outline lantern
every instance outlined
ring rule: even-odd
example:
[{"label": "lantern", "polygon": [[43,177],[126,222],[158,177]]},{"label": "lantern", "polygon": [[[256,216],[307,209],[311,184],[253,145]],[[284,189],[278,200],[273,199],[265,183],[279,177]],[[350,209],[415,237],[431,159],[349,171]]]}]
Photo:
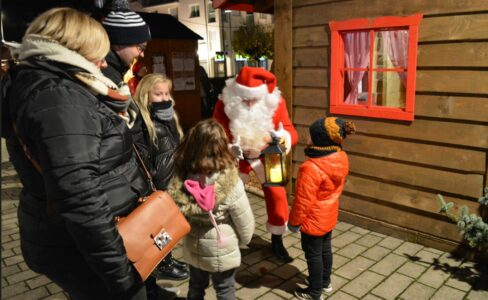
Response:
[{"label": "lantern", "polygon": [[280,139],[273,137],[267,148],[262,151],[261,157],[264,157],[265,183],[264,181],[263,186],[285,186],[287,183],[286,158],[286,150],[284,146],[280,143]]}]

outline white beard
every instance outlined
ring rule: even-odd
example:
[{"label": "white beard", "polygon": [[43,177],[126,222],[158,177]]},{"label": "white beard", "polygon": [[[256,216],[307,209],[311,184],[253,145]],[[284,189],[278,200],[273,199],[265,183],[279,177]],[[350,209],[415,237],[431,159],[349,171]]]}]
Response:
[{"label": "white beard", "polygon": [[273,122],[273,116],[281,98],[279,90],[276,88],[274,92],[261,97],[255,104],[250,107],[245,103],[235,90],[233,83],[228,81],[227,86],[222,93],[222,100],[224,104],[224,110],[229,119],[229,129],[234,139],[233,143],[235,143],[238,135],[240,139],[240,145],[243,151],[251,151],[251,157],[258,155],[266,146],[270,136],[270,130],[275,129]]}]

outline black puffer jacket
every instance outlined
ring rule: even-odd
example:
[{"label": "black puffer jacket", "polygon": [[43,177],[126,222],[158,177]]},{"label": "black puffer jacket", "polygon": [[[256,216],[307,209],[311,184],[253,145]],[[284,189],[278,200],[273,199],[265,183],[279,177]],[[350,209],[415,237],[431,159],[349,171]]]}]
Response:
[{"label": "black puffer jacket", "polygon": [[107,77],[111,79],[114,83],[118,84],[122,82],[123,80],[123,76],[129,69],[129,67],[124,64],[122,60],[118,57],[116,53],[111,50],[105,58],[108,66],[106,68],[102,69],[102,73]]},{"label": "black puffer jacket", "polygon": [[152,173],[154,183],[157,189],[166,190],[170,180],[174,172],[174,162],[173,155],[179,143],[180,138],[177,129],[176,124],[174,119],[170,120],[159,120],[156,115],[151,115],[156,132],[157,140],[157,147],[151,143],[152,169],[151,173]]},{"label": "black puffer jacket", "polygon": [[[126,255],[122,240],[115,227],[114,216],[126,215],[134,208],[137,198],[147,193],[148,187],[133,155],[131,134],[122,119],[91,93],[86,87],[71,76],[73,67],[59,63],[36,60],[34,66],[20,68],[14,76],[7,101],[10,116],[17,128],[19,135],[42,167],[43,175],[39,174],[24,154],[14,134],[10,133],[7,138],[7,145],[10,157],[22,181],[23,187],[18,211],[22,253],[29,267],[39,273],[57,272],[62,274],[74,262],[85,261],[105,283],[112,293],[123,292],[139,280]],[[47,198],[54,208],[54,215],[47,212]]]},{"label": "black puffer jacket", "polygon": [[[133,101],[128,109],[135,112],[136,118],[130,129],[133,141],[136,146],[139,153],[144,162],[145,166],[148,168],[152,168],[152,156],[150,152],[149,141],[147,129],[137,106]],[[107,67],[101,70],[103,74],[117,84],[123,83],[123,76],[129,69],[113,50],[111,50],[106,57]]]}]

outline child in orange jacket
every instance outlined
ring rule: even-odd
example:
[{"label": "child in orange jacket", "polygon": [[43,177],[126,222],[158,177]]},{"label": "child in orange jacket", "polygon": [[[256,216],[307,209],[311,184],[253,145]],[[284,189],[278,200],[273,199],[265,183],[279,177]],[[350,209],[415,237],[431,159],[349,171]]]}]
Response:
[{"label": "child in orange jacket", "polygon": [[347,155],[342,149],[342,143],[347,134],[355,132],[355,125],[351,122],[332,117],[318,119],[309,128],[310,137],[308,142],[308,146],[305,150],[305,155],[310,157],[299,167],[295,197],[289,219],[288,228],[293,232],[301,232],[301,243],[307,262],[309,272],[308,287],[304,289],[298,288],[294,295],[300,299],[322,299],[322,292],[332,292],[330,280],[332,264],[331,234],[337,222],[340,197],[344,187],[345,179],[349,171],[349,164]]}]

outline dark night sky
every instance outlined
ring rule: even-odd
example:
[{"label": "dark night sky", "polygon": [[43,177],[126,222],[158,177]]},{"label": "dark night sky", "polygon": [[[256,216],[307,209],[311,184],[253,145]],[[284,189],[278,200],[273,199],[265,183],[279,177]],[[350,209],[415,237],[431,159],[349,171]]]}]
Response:
[{"label": "dark night sky", "polygon": [[25,31],[29,23],[42,12],[54,7],[58,7],[67,6],[90,12],[95,13],[94,17],[96,17],[96,13],[101,13],[100,10],[96,11],[93,6],[93,0],[1,0],[1,9],[2,13],[1,15],[3,27],[4,40],[9,41],[15,41],[20,42]]}]

